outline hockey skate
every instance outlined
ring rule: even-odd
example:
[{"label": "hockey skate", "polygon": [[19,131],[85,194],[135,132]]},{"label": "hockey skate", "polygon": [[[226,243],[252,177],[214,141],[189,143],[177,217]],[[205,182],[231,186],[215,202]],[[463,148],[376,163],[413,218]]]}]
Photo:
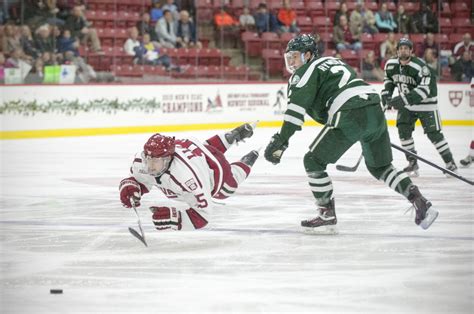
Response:
[{"label": "hockey skate", "polygon": [[412,185],[409,189],[408,199],[412,204],[416,212],[415,223],[423,229],[428,229],[438,216],[439,212],[431,208],[432,205],[430,201],[423,197],[416,185]]},{"label": "hockey skate", "polygon": [[409,162],[408,166],[403,169],[403,171],[407,173],[410,177],[418,177],[419,175],[418,171],[419,167],[416,159],[410,159]]},{"label": "hockey skate", "polygon": [[[453,159],[452,161],[451,161],[447,163],[446,164],[446,169],[447,169],[455,173],[457,173],[457,170],[458,168]],[[446,173],[445,174],[447,178],[451,178],[452,176],[450,174]]]},{"label": "hockey skate", "polygon": [[469,167],[474,160],[474,157],[473,157],[469,155],[465,158],[460,160],[460,163],[462,168],[466,168]]},{"label": "hockey skate", "polygon": [[337,223],[337,219],[335,211],[335,204],[334,199],[331,199],[330,203],[324,206],[320,206],[318,209],[319,212],[317,217],[309,220],[305,220],[301,221],[301,225],[304,229],[304,233],[315,234],[337,234],[338,232],[336,225]]},{"label": "hockey skate", "polygon": [[259,156],[259,152],[256,150],[252,150],[252,151],[245,155],[240,159],[240,161],[250,167],[252,167],[258,158]]},{"label": "hockey skate", "polygon": [[226,133],[225,136],[226,139],[229,144],[237,143],[237,144],[247,138],[249,138],[253,135],[253,131],[256,127],[258,121],[256,122],[250,123],[246,123]]}]

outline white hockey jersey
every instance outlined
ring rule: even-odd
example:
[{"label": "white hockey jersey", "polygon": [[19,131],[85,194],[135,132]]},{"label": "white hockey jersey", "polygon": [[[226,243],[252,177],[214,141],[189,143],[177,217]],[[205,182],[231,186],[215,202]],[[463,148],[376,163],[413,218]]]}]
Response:
[{"label": "white hockey jersey", "polygon": [[182,220],[182,230],[189,230],[198,229],[204,227],[207,223],[212,210],[212,198],[221,188],[223,183],[222,170],[219,162],[209,150],[198,140],[185,139],[183,140],[176,140],[176,146],[172,161],[169,168],[164,174],[159,177],[155,177],[147,173],[144,163],[142,153],[137,154],[130,170],[133,177],[150,191],[154,185],[161,190],[165,196],[171,199],[186,202],[190,208],[180,209]]}]

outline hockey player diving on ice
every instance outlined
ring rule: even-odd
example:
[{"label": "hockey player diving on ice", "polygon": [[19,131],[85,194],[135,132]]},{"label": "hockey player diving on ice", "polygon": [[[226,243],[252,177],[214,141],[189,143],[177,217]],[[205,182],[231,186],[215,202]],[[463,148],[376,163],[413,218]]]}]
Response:
[{"label": "hockey player diving on ice", "polygon": [[405,172],[397,170],[392,164],[392,150],[386,120],[380,102],[380,97],[374,88],[357,76],[355,71],[342,60],[331,57],[319,57],[316,40],[313,35],[301,34],[289,41],[284,56],[287,69],[292,74],[288,83],[288,105],[284,115],[283,125],[278,133],[274,134],[265,150],[265,159],[274,164],[280,163],[282,156],[295,132],[301,130],[306,115],[325,126],[315,137],[303,159],[309,186],[317,205],[317,216],[301,222],[306,231],[313,233],[336,233],[337,221],[332,181],[326,170],[328,164],[335,163],[356,142],[360,142],[367,169],[375,178],[384,182],[391,188],[408,199],[416,211],[415,223],[425,229],[429,228],[438,216],[438,212],[431,207],[431,203],[424,197]]},{"label": "hockey player diving on ice", "polygon": [[233,194],[250,173],[253,166],[259,155],[254,149],[244,156],[239,161],[230,163],[226,158],[224,154],[232,145],[252,136],[256,123],[251,124],[246,123],[224,134],[216,135],[202,142],[192,139],[179,139],[159,134],[152,135],[145,144],[142,152],[137,154],[130,169],[130,176],[122,180],[119,185],[120,199],[124,207],[140,206],[140,198],[155,186],[163,192],[167,198],[187,203],[184,207],[160,206],[150,207],[153,222],[157,230],[191,230],[203,228],[207,225],[212,211],[213,199],[225,199]]}]

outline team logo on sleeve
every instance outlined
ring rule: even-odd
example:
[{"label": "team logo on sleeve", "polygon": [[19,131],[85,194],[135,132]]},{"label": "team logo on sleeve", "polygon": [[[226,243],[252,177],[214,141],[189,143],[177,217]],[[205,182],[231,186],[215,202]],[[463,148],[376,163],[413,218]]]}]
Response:
[{"label": "team logo on sleeve", "polygon": [[291,85],[295,85],[299,83],[300,79],[301,79],[299,75],[293,75],[292,79],[291,80]]},{"label": "team logo on sleeve", "polygon": [[427,76],[431,73],[430,72],[427,66],[423,66],[422,69],[422,74],[423,76]]},{"label": "team logo on sleeve", "polygon": [[196,190],[198,186],[197,185],[194,180],[195,179],[191,179],[187,181],[186,180],[185,184],[191,191]]}]

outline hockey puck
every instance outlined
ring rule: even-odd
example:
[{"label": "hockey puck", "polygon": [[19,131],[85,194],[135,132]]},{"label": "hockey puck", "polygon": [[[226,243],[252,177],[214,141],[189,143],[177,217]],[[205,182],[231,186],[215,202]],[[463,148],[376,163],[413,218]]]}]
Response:
[{"label": "hockey puck", "polygon": [[61,289],[50,289],[50,294],[62,294],[63,292],[63,290]]}]

